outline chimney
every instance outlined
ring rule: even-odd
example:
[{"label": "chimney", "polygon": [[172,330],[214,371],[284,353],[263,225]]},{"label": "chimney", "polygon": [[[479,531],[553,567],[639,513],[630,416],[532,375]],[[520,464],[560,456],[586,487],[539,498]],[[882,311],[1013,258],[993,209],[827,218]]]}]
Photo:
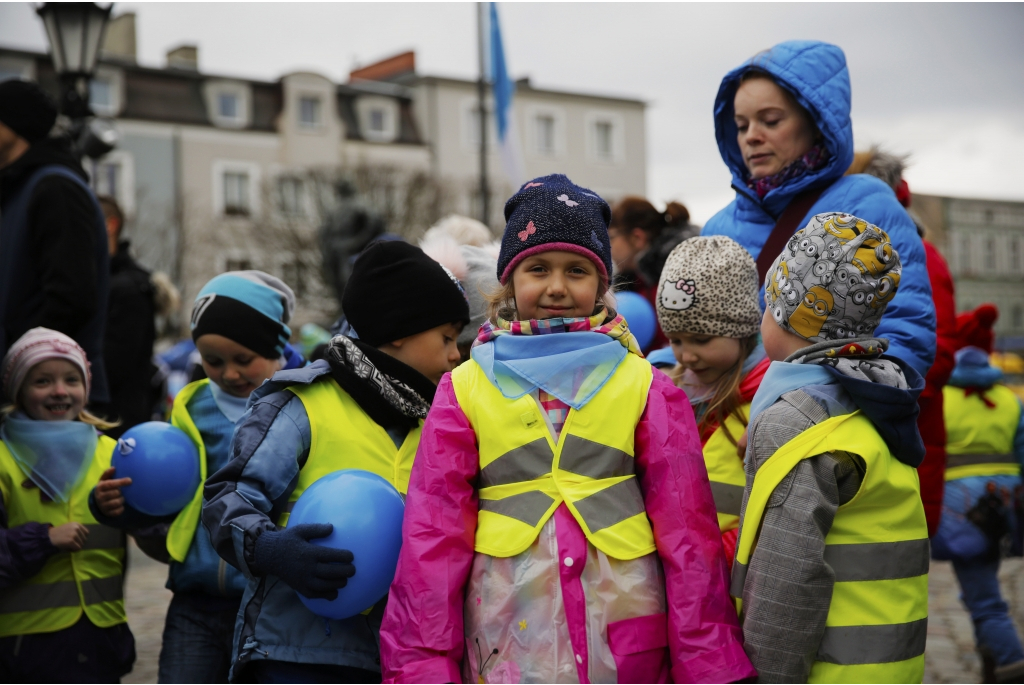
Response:
[{"label": "chimney", "polygon": [[400,76],[415,73],[415,51],[409,51],[385,59],[364,67],[351,71],[349,76],[350,82],[358,80],[379,81],[388,81]]},{"label": "chimney", "polygon": [[183,45],[166,52],[167,68],[179,69],[193,71],[198,71],[198,47],[194,45]]},{"label": "chimney", "polygon": [[136,16],[134,12],[127,12],[111,19],[107,26],[101,51],[102,57],[135,63],[137,58],[136,47]]}]

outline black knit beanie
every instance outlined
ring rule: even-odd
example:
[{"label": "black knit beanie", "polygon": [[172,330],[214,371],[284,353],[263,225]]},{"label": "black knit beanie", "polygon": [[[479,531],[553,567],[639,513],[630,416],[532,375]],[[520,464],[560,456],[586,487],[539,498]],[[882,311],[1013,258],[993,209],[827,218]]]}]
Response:
[{"label": "black knit beanie", "polygon": [[518,263],[530,255],[549,250],[559,250],[579,253],[595,263],[605,284],[609,282],[612,266],[610,242],[608,227],[611,212],[607,203],[594,192],[576,185],[564,175],[556,174],[535,179],[525,184],[505,204],[504,213],[506,224],[497,266],[497,275],[500,282],[505,285]]},{"label": "black knit beanie", "polygon": [[344,292],[342,304],[345,315],[361,340],[376,347],[449,323],[469,321],[469,306],[463,287],[453,274],[418,248],[402,241],[379,241],[370,246],[358,257]]},{"label": "black knit beanie", "polygon": [[0,81],[0,122],[30,143],[46,138],[56,121],[57,109],[51,98],[35,83],[19,80]]}]

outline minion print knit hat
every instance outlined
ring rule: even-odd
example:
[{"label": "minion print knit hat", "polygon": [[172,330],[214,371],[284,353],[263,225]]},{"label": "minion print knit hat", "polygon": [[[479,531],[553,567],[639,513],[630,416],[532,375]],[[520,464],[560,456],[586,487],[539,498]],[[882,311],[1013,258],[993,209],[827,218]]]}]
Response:
[{"label": "minion print knit hat", "polygon": [[900,259],[887,234],[881,228],[849,214],[823,213],[813,217],[806,227],[796,232],[770,269],[765,280],[765,299],[768,310],[779,326],[811,342],[838,341],[872,335],[899,286],[901,271]]}]

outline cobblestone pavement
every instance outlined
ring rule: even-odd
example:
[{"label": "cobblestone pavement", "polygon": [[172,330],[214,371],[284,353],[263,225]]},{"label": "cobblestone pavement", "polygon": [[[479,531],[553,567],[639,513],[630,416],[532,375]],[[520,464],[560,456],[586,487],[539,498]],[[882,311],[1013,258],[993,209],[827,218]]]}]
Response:
[{"label": "cobblestone pavement", "polygon": [[[932,561],[929,588],[929,620],[925,678],[925,683],[980,683],[980,662],[974,650],[973,631],[970,618],[959,599],[959,589],[949,563]],[[165,614],[172,593],[164,588],[168,566],[147,558],[132,542],[129,552],[130,565],[127,578],[126,603],[129,624],[136,638],[137,658],[134,670],[122,680],[126,683],[156,683],[158,660]],[[1024,559],[1010,559],[1003,562],[1000,574],[1005,599],[1010,603],[1011,611],[1018,626],[1024,623]]]}]

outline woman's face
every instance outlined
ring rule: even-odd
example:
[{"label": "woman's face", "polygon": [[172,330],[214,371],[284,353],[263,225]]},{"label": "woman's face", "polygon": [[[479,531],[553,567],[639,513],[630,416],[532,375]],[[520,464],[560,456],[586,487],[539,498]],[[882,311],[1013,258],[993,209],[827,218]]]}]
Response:
[{"label": "woman's face", "polygon": [[675,332],[667,335],[676,360],[684,367],[690,370],[703,385],[713,384],[740,361],[741,351],[741,341],[735,338]]},{"label": "woman's face", "polygon": [[32,419],[46,421],[74,420],[85,407],[86,399],[84,379],[78,367],[65,359],[51,359],[39,363],[31,368],[22,384],[18,402],[23,411]]},{"label": "woman's face", "polygon": [[758,179],[776,174],[808,152],[815,143],[816,131],[806,112],[785,93],[782,88],[766,77],[753,77],[743,82],[737,91],[734,100],[734,118],[737,128],[737,140],[743,159],[752,179]]},{"label": "woman's face", "polygon": [[244,398],[280,369],[281,365],[279,361],[265,358],[236,342],[218,334],[205,334],[196,339],[196,347],[200,353],[204,370],[208,378],[226,392],[236,397]]},{"label": "woman's face", "polygon": [[513,271],[512,278],[515,295],[515,304],[518,317],[523,320],[529,319],[570,318],[591,316],[595,309],[601,282],[596,265],[586,257],[569,251],[547,251],[527,257]]}]

